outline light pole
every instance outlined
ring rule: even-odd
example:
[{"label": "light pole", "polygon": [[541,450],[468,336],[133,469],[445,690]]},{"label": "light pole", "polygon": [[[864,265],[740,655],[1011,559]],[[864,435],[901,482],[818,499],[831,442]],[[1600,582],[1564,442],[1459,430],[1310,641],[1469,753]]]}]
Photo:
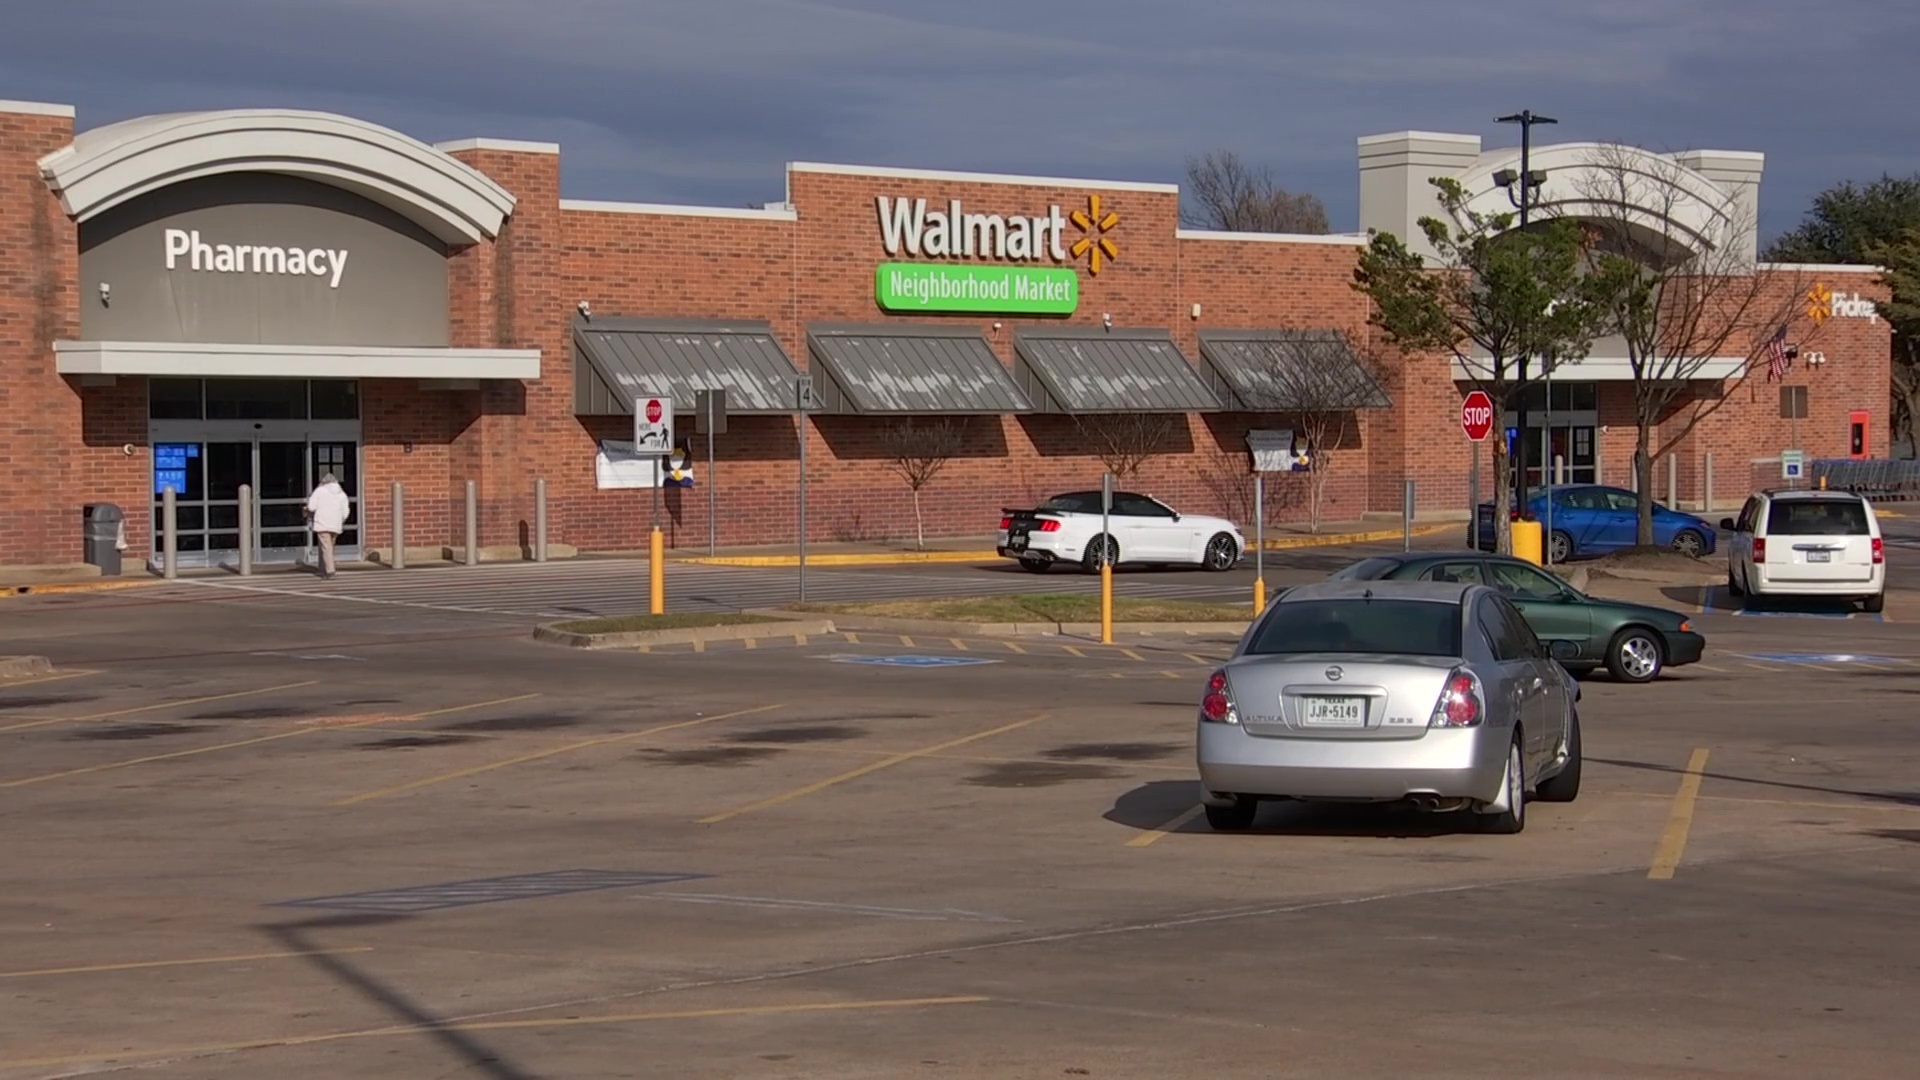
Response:
[{"label": "light pole", "polygon": [[[1557,124],[1556,119],[1523,110],[1518,113],[1496,118],[1496,122],[1518,124],[1521,129],[1520,169],[1517,174],[1511,169],[1496,170],[1493,181],[1506,191],[1509,201],[1518,209],[1520,230],[1528,226],[1533,196],[1546,181],[1546,172],[1531,169],[1531,128],[1538,124]],[[1519,359],[1518,383],[1521,390],[1517,413],[1519,458],[1513,480],[1518,497],[1524,505],[1526,472],[1525,457],[1528,442],[1526,394],[1527,390],[1529,358],[1524,352]]]}]

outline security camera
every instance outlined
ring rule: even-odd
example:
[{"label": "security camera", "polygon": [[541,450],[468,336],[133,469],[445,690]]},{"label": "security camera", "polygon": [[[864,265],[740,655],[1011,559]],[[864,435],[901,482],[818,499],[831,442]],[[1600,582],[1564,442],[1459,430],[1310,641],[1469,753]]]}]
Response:
[{"label": "security camera", "polygon": [[576,306],[578,311],[582,317],[591,319],[591,308],[588,300],[579,300]]},{"label": "security camera", "polygon": [[101,282],[98,287],[99,296],[103,307],[109,303],[110,295],[110,284],[105,282]]},{"label": "security camera", "polygon": [[1103,326],[1110,331],[1113,323],[1111,313],[1103,313],[1102,318]]}]

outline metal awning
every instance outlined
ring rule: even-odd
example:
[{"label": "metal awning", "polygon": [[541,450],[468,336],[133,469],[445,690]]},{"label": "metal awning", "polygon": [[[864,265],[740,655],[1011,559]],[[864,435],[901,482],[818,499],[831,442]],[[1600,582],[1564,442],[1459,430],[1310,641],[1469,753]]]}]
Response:
[{"label": "metal awning", "polygon": [[1319,412],[1391,407],[1391,399],[1364,367],[1347,338],[1337,331],[1321,329],[1261,329],[1257,330],[1210,330],[1199,333],[1200,348],[1209,370],[1209,385],[1236,410],[1252,412]]},{"label": "metal awning", "polygon": [[671,396],[677,412],[692,413],[697,390],[725,389],[728,414],[792,413],[797,407],[798,373],[766,321],[678,320],[596,317],[575,319],[575,415],[632,415],[635,399],[643,394]]},{"label": "metal awning", "polygon": [[1017,381],[1040,412],[1074,414],[1219,411],[1223,406],[1164,330],[1082,329],[1061,328],[1016,332]]},{"label": "metal awning", "polygon": [[813,325],[808,328],[809,354],[824,378],[815,381],[822,412],[856,414],[996,414],[1029,412],[1033,406],[980,333],[960,326],[870,325]]}]

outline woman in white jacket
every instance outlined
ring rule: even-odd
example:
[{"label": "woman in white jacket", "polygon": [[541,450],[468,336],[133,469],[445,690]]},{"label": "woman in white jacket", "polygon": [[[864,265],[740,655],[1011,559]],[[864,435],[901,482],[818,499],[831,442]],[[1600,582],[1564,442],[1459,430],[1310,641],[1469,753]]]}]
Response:
[{"label": "woman in white jacket", "polygon": [[305,512],[311,527],[318,538],[320,553],[320,567],[323,578],[330,579],[336,575],[335,543],[351,513],[350,500],[331,473],[325,473],[307,501]]}]

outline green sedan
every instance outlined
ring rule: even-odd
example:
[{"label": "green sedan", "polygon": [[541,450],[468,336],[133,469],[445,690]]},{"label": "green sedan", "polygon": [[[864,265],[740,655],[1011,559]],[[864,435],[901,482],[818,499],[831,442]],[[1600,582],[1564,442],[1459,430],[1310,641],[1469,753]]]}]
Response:
[{"label": "green sedan", "polygon": [[1488,585],[1499,589],[1521,611],[1541,640],[1566,640],[1579,646],[1579,653],[1561,662],[1571,672],[1584,675],[1603,665],[1619,681],[1642,683],[1655,679],[1665,667],[1699,662],[1706,643],[1681,613],[1650,606],[1589,597],[1528,562],[1515,558],[1478,552],[1392,554],[1365,559],[1332,574],[1333,579],[1454,581]]}]

